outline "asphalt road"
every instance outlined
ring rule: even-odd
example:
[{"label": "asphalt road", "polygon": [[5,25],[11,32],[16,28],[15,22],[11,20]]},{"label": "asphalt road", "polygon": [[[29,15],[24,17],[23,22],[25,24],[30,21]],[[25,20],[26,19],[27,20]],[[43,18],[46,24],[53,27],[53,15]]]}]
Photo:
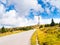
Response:
[{"label": "asphalt road", "polygon": [[27,31],[20,33],[15,34],[2,37],[0,37],[0,45],[30,45],[30,39],[35,30],[31,30]]}]

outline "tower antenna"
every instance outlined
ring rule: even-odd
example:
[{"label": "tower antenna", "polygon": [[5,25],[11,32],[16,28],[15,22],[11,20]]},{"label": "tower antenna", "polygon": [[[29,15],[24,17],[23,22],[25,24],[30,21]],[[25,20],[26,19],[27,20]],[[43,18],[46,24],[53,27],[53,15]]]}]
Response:
[{"label": "tower antenna", "polygon": [[38,29],[40,25],[40,10],[38,13]]}]

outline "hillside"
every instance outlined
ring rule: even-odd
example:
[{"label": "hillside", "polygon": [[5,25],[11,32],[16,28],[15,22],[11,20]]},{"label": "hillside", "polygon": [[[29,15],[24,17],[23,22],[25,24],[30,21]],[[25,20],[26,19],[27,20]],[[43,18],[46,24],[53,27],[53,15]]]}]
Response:
[{"label": "hillside", "polygon": [[[36,30],[31,39],[31,45],[35,45],[33,44],[38,45],[36,43],[38,42],[39,45],[60,45],[60,29],[59,25],[52,26],[48,26],[48,25],[44,27],[44,25],[39,28],[36,28]],[[37,38],[37,42],[36,40]],[[35,39],[35,37],[36,37],[36,38]]]}]

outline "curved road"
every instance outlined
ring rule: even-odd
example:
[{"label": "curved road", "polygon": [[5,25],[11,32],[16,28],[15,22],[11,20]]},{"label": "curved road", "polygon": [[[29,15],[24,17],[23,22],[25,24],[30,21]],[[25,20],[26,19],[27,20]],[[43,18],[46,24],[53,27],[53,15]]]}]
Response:
[{"label": "curved road", "polygon": [[24,32],[11,35],[3,37],[0,37],[0,45],[30,45],[30,39],[35,30],[30,30],[25,32]]}]

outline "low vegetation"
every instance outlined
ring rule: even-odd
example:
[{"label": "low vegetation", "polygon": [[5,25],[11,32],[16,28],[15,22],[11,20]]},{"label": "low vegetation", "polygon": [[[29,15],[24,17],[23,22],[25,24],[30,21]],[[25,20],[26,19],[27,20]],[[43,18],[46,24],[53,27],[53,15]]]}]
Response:
[{"label": "low vegetation", "polygon": [[35,31],[31,38],[31,45],[36,45],[36,31]]},{"label": "low vegetation", "polygon": [[[36,41],[35,37],[37,37],[38,43],[40,45],[60,45],[60,27],[54,26],[52,27],[45,27],[38,29],[37,28],[35,33],[36,35],[37,36],[33,37],[34,40],[32,42]],[[36,45],[36,43],[32,43],[35,44]],[[33,34],[33,36],[34,36],[34,35]]]},{"label": "low vegetation", "polygon": [[10,32],[0,33],[0,37],[9,35],[19,33],[23,32],[23,30],[21,31],[16,31]]},{"label": "low vegetation", "polygon": [[0,37],[12,34],[23,32],[23,31],[27,31],[33,29],[34,26],[31,26],[21,27],[9,28],[5,28],[4,25],[1,29],[0,27]]},{"label": "low vegetation", "polygon": [[[54,22],[52,18],[51,24],[40,25],[39,28],[36,29],[36,32],[35,32],[36,36],[35,37],[33,37],[35,35],[33,34],[32,38],[34,38],[32,39],[33,41],[30,41],[35,43],[32,44],[37,45],[36,42],[34,42],[34,41],[36,41],[35,37],[37,37],[38,43],[39,45],[60,45],[60,23],[59,24]],[[34,40],[33,39],[34,39]]]}]

